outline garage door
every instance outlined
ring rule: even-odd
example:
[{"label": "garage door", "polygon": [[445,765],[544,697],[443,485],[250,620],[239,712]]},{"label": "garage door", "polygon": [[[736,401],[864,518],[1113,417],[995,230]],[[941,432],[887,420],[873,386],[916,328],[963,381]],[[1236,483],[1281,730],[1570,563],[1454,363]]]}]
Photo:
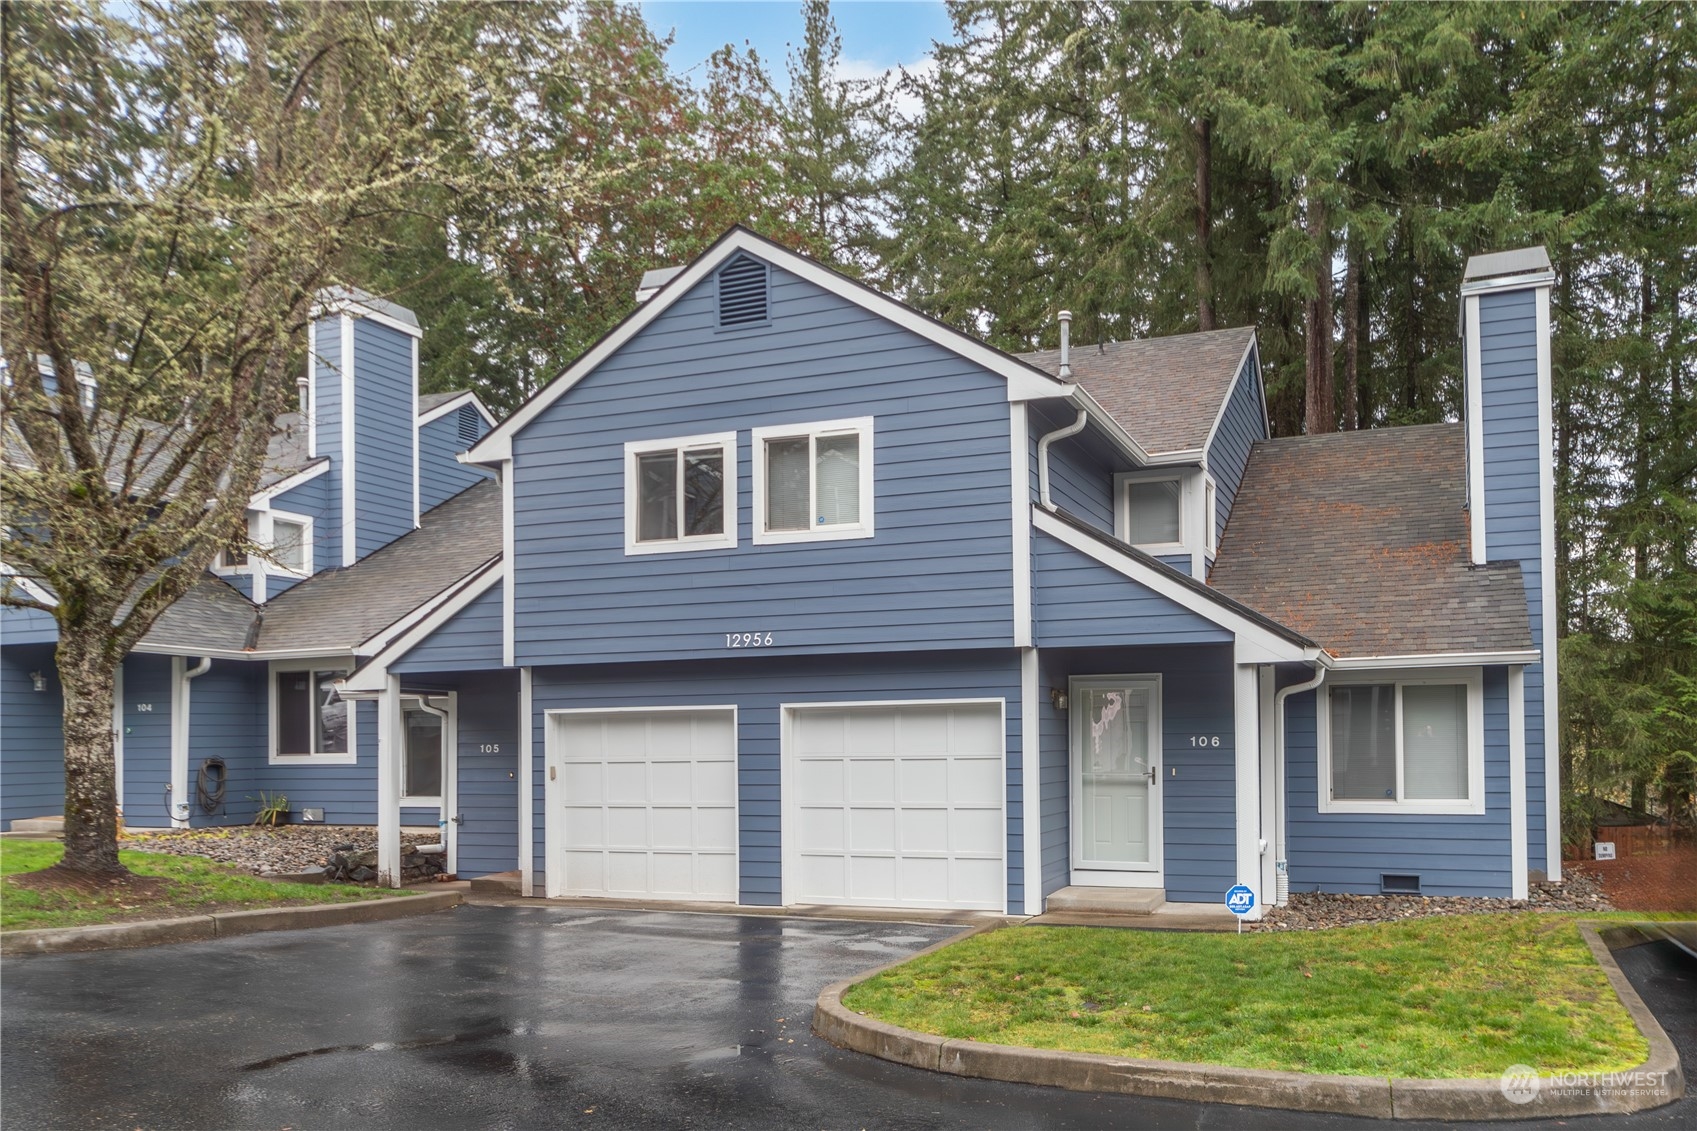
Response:
[{"label": "garage door", "polygon": [[735,902],[737,894],[736,719],[731,709],[672,710],[556,713],[550,716],[549,761],[561,771],[556,795],[562,828],[556,841],[563,884],[553,888],[566,895]]},{"label": "garage door", "polygon": [[1005,906],[1002,703],[980,703],[789,708],[787,721],[786,892],[789,902],[905,908],[964,908],[1000,910]]}]

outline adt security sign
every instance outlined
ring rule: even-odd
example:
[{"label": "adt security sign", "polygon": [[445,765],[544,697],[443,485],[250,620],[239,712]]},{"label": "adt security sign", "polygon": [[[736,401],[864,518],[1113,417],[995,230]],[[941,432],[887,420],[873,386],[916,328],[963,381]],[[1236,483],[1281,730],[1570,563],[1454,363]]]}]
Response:
[{"label": "adt security sign", "polygon": [[1241,934],[1242,917],[1252,911],[1255,905],[1255,895],[1252,889],[1242,884],[1237,884],[1228,891],[1225,898],[1226,906],[1234,915],[1238,916],[1238,929]]}]

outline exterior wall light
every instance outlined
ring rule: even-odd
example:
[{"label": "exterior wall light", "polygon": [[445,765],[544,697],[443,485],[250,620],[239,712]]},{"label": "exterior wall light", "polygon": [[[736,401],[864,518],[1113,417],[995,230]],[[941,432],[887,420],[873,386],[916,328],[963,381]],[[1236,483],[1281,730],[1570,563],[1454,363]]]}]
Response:
[{"label": "exterior wall light", "polygon": [[47,689],[47,678],[41,671],[36,671],[31,673],[30,677],[32,681],[34,691],[38,693],[44,693]]},{"label": "exterior wall light", "polygon": [[1058,688],[1052,688],[1050,692],[1051,704],[1053,708],[1059,711],[1067,711],[1069,706],[1069,697],[1066,689]]}]

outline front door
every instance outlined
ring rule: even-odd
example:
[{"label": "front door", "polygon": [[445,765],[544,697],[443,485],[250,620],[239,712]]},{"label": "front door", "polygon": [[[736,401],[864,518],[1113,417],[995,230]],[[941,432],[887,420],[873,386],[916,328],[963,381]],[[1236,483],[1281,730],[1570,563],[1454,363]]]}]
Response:
[{"label": "front door", "polygon": [[432,808],[438,810],[446,856],[444,866],[448,872],[456,871],[458,818],[455,782],[457,733],[454,695],[407,695],[402,698],[404,753],[402,768],[401,807],[406,808]]},{"label": "front door", "polygon": [[1160,803],[1160,679],[1154,676],[1075,679],[1070,689],[1071,749],[1072,884],[1161,887],[1162,825]]}]

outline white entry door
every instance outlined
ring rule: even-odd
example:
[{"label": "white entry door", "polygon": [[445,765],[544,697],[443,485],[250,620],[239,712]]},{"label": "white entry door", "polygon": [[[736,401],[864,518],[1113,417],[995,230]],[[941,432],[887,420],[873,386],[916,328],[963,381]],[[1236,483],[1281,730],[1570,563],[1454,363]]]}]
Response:
[{"label": "white entry door", "polygon": [[545,880],[549,895],[735,902],[738,889],[736,727],[734,708],[671,709],[549,712],[548,747],[550,782],[549,838],[551,849]]},{"label": "white entry door", "polygon": [[409,694],[404,692],[401,701],[403,720],[403,756],[401,770],[401,808],[432,808],[438,811],[445,849],[444,868],[449,872],[457,871],[457,846],[459,819],[457,808],[457,693]]},{"label": "white entry door", "polygon": [[784,745],[784,897],[786,903],[914,908],[1004,909],[1006,902],[1003,703],[990,701],[786,707]]},{"label": "white entry door", "polygon": [[1160,886],[1162,842],[1161,794],[1160,683],[1158,676],[1074,680],[1070,691],[1073,884],[1122,884],[1128,886]]}]

